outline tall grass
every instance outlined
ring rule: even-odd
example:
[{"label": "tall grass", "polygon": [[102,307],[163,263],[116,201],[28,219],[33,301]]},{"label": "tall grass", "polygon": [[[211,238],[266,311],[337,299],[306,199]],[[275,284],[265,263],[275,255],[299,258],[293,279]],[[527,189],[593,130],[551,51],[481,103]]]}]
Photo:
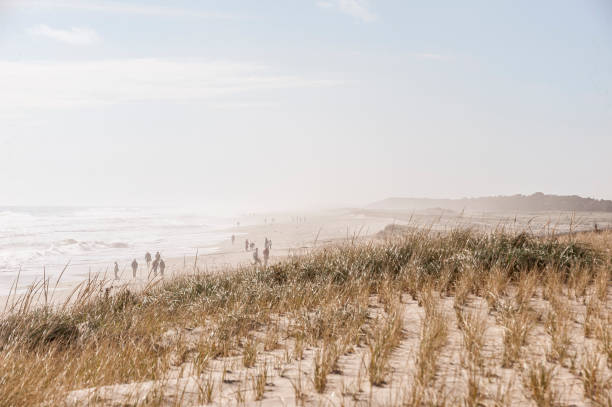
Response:
[{"label": "tall grass", "polygon": [[[60,405],[70,390],[121,383],[162,379],[175,367],[188,363],[206,368],[206,361],[229,356],[241,357],[243,366],[256,366],[258,356],[253,334],[261,330],[265,333],[262,342],[267,351],[276,348],[281,340],[294,340],[294,358],[302,359],[306,345],[320,349],[314,368],[318,390],[325,391],[326,375],[337,367],[338,358],[352,351],[354,346],[370,345],[370,379],[373,384],[383,384],[389,372],[388,360],[392,349],[401,338],[401,313],[397,310],[402,290],[423,302],[428,321],[423,327],[417,372],[418,380],[423,386],[431,385],[436,369],[437,351],[445,344],[447,333],[445,317],[438,306],[431,287],[463,287],[465,293],[483,291],[482,295],[503,296],[505,288],[502,279],[517,282],[524,271],[537,272],[552,268],[566,281],[573,275],[572,270],[589,270],[603,265],[602,256],[595,249],[571,239],[540,238],[526,234],[513,235],[502,232],[483,234],[467,230],[457,230],[447,233],[417,231],[397,239],[364,243],[353,242],[321,248],[309,254],[291,257],[266,268],[239,268],[216,274],[197,273],[179,276],[137,292],[127,289],[109,290],[105,281],[94,279],[84,283],[65,304],[49,303],[48,283],[35,286],[26,294],[8,304],[0,322],[0,405]],[[387,318],[369,338],[365,327],[372,324],[368,310],[370,295],[379,295]],[[509,322],[508,328],[516,338],[509,342],[515,357],[525,335],[521,321]],[[195,341],[187,342],[167,334],[185,327],[203,327]],[[490,290],[480,289],[477,277],[461,278],[467,270],[486,277],[489,270],[496,270],[496,277],[488,277]],[[257,397],[264,397],[265,377],[260,374],[252,380]],[[214,395],[211,384],[203,384],[201,399],[210,401]],[[520,302],[526,302],[534,292],[526,284]],[[466,331],[467,342],[472,339],[474,356],[478,346],[472,333]],[[240,390],[236,400],[243,403],[244,393]],[[278,322],[281,317],[288,321],[282,325]],[[385,337],[393,339],[392,343],[386,344]]]}]

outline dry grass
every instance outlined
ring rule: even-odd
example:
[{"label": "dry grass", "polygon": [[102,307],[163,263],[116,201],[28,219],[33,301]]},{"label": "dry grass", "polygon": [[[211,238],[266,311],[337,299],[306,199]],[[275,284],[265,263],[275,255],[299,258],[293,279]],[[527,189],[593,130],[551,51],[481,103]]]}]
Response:
[{"label": "dry grass", "polygon": [[586,302],[586,310],[584,322],[584,333],[585,337],[590,338],[593,336],[597,329],[600,318],[602,311],[602,304],[597,297],[592,296]]},{"label": "dry grass", "polygon": [[569,349],[571,344],[570,329],[570,325],[573,318],[571,311],[570,303],[558,297],[552,297],[550,302],[552,310],[547,315],[545,322],[545,327],[547,332],[551,338],[551,346],[547,354],[547,359],[551,362],[558,362],[563,364],[566,359],[569,355]]},{"label": "dry grass", "polygon": [[612,369],[612,317],[611,313],[606,315],[608,316],[600,318],[599,323],[596,328],[595,335],[599,342],[598,346],[600,352],[605,356],[608,367]]},{"label": "dry grass", "polygon": [[416,362],[415,371],[410,398],[410,405],[420,405],[421,402],[425,402],[432,394],[429,390],[433,387],[435,375],[438,368],[438,361],[442,347],[446,344],[448,336],[448,327],[446,318],[439,306],[437,296],[429,289],[422,294],[421,303],[424,308],[425,313],[425,317],[422,325],[418,349],[416,356]]},{"label": "dry grass", "polygon": [[[300,367],[298,377],[291,378],[296,404],[304,404],[319,393],[334,394],[328,376],[339,372],[339,359],[355,354],[363,360],[371,384],[370,395],[390,389],[391,361],[399,356],[394,351],[405,339],[403,294],[408,294],[423,307],[425,317],[415,331],[414,376],[404,402],[409,405],[452,405],[453,388],[444,388],[439,379],[441,355],[447,351],[452,313],[445,312],[440,297],[452,295],[465,356],[462,368],[468,384],[459,397],[466,405],[505,405],[509,399],[484,390],[483,377],[482,365],[515,369],[521,362],[531,328],[538,324],[546,325],[551,341],[549,360],[553,366],[567,360],[570,313],[563,291],[586,302],[585,334],[597,341],[598,365],[589,357],[582,359],[580,375],[587,396],[602,403],[609,388],[605,359],[610,363],[610,322],[607,301],[611,261],[603,237],[576,239],[501,233],[481,234],[464,229],[445,233],[417,231],[394,240],[329,246],[301,256],[294,256],[264,269],[241,268],[214,275],[199,273],[166,280],[137,293],[125,289],[106,291],[107,283],[94,279],[84,284],[66,304],[33,307],[49,297],[48,284],[36,285],[25,295],[10,301],[0,322],[0,405],[62,405],[73,390],[147,381],[155,383],[144,405],[169,405],[228,402],[243,404],[267,398],[275,387],[267,385],[274,379],[260,357],[285,350],[282,363],[309,367],[304,384]],[[485,360],[485,316],[468,310],[476,297],[482,297],[503,329],[503,361]],[[553,370],[543,365],[530,365],[523,374],[523,386],[538,406],[557,400],[550,382]],[[197,376],[197,400],[189,401],[189,391],[176,385],[168,390],[177,373]],[[548,316],[539,322],[533,307],[539,292],[550,305]],[[210,372],[222,361],[224,373],[214,377]],[[361,367],[357,387],[361,389]]]},{"label": "dry grass", "polygon": [[368,368],[370,383],[377,386],[383,385],[386,381],[390,373],[389,362],[392,350],[398,346],[402,338],[402,324],[403,312],[398,299],[396,302],[387,306],[388,313],[383,319],[376,324],[370,338],[368,345],[370,357]]},{"label": "dry grass", "polygon": [[480,315],[474,312],[467,312],[463,310],[456,311],[458,326],[462,333],[463,342],[467,357],[463,359],[466,366],[482,367],[483,363],[483,359],[482,350],[484,345],[486,326],[487,328],[486,316]]},{"label": "dry grass", "polygon": [[337,362],[339,356],[335,345],[328,345],[321,350],[317,350],[314,360],[313,379],[314,388],[318,393],[322,393],[325,391],[327,384],[327,377],[332,371]]},{"label": "dry grass", "polygon": [[582,381],[585,397],[603,406],[606,401],[610,401],[610,378],[605,378],[600,357],[595,352],[585,351],[585,355],[581,365],[581,369],[580,376]]},{"label": "dry grass", "polygon": [[198,392],[198,403],[210,404],[214,401],[215,391],[215,382],[212,375],[208,374],[204,380],[197,380]]},{"label": "dry grass", "polygon": [[243,354],[242,359],[244,367],[249,368],[254,366],[257,359],[257,344],[254,340],[250,339],[246,342],[243,348]]},{"label": "dry grass", "polygon": [[504,349],[502,367],[511,367],[514,363],[518,361],[522,346],[526,344],[528,332],[533,328],[535,321],[535,317],[532,311],[525,306],[519,306],[510,301],[503,305],[499,311],[499,323],[504,327],[503,341]]},{"label": "dry grass", "polygon": [[496,311],[500,300],[506,293],[509,279],[506,271],[501,268],[495,268],[485,275],[484,282],[484,296],[491,311]]},{"label": "dry grass", "polygon": [[535,363],[533,362],[524,368],[523,385],[528,391],[528,397],[539,407],[551,407],[559,404],[559,397],[552,385],[555,374],[555,367],[549,367],[542,363]]},{"label": "dry grass", "polygon": [[255,400],[258,401],[263,399],[266,385],[268,377],[268,369],[266,364],[263,364],[258,370],[257,374],[252,378],[252,386],[253,392],[255,396]]}]

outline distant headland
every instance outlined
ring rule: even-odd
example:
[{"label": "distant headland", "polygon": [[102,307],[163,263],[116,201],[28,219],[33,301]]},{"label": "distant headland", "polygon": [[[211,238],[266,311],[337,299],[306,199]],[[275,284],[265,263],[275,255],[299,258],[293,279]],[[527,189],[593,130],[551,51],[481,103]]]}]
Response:
[{"label": "distant headland", "polygon": [[492,196],[486,197],[451,199],[407,198],[392,197],[367,205],[368,209],[421,210],[435,208],[457,211],[517,211],[522,212],[545,211],[605,212],[612,212],[612,200],[595,199],[582,197],[575,195],[553,195],[537,192],[531,195]]}]

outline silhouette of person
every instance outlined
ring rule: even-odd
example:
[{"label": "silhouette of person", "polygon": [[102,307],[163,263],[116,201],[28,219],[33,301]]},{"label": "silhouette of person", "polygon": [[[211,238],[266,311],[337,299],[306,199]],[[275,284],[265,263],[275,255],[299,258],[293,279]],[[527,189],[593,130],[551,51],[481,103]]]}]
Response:
[{"label": "silhouette of person", "polygon": [[119,267],[117,262],[115,262],[114,265],[114,270],[115,280],[118,280],[119,278],[118,274],[119,272]]},{"label": "silhouette of person", "polygon": [[232,245],[234,244],[235,240],[235,236],[236,235],[232,234],[231,239]]},{"label": "silhouette of person", "polygon": [[163,278],[164,275],[165,267],[165,262],[160,258],[159,266],[160,274]]},{"label": "silhouette of person", "polygon": [[157,272],[159,264],[159,260],[157,259],[153,261],[152,266],[152,271],[154,276],[157,276]]},{"label": "silhouette of person", "polygon": [[245,241],[245,251],[249,251],[249,242],[247,238]]},{"label": "silhouette of person", "polygon": [[145,260],[147,264],[147,269],[150,269],[150,265],[152,258],[150,253],[148,251],[145,255]]},{"label": "silhouette of person", "polygon": [[258,252],[258,248],[255,248],[255,250],[253,254],[254,264],[261,264],[261,260],[260,260]]},{"label": "silhouette of person", "polygon": [[161,260],[161,256],[159,252],[159,251],[157,251],[155,256],[155,260],[159,262],[160,258]]},{"label": "silhouette of person", "polygon": [[264,267],[267,267],[269,256],[270,252],[268,247],[266,247],[263,251]]},{"label": "silhouette of person", "polygon": [[133,278],[137,278],[136,277],[138,266],[138,264],[135,258],[131,264],[131,265],[133,272]]},{"label": "silhouette of person", "polygon": [[267,236],[265,239],[265,243],[264,247],[267,248],[268,248],[268,246],[269,242]]}]

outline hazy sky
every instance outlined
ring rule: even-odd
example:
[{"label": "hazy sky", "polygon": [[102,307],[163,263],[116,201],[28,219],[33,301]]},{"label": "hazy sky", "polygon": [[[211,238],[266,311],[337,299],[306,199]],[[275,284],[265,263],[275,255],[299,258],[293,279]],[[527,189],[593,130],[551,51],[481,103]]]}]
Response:
[{"label": "hazy sky", "polygon": [[164,0],[0,0],[0,204],[170,205],[249,209],[361,204],[391,196],[455,197],[536,192],[575,194],[612,199],[612,4],[611,0],[439,1],[380,0]]}]

